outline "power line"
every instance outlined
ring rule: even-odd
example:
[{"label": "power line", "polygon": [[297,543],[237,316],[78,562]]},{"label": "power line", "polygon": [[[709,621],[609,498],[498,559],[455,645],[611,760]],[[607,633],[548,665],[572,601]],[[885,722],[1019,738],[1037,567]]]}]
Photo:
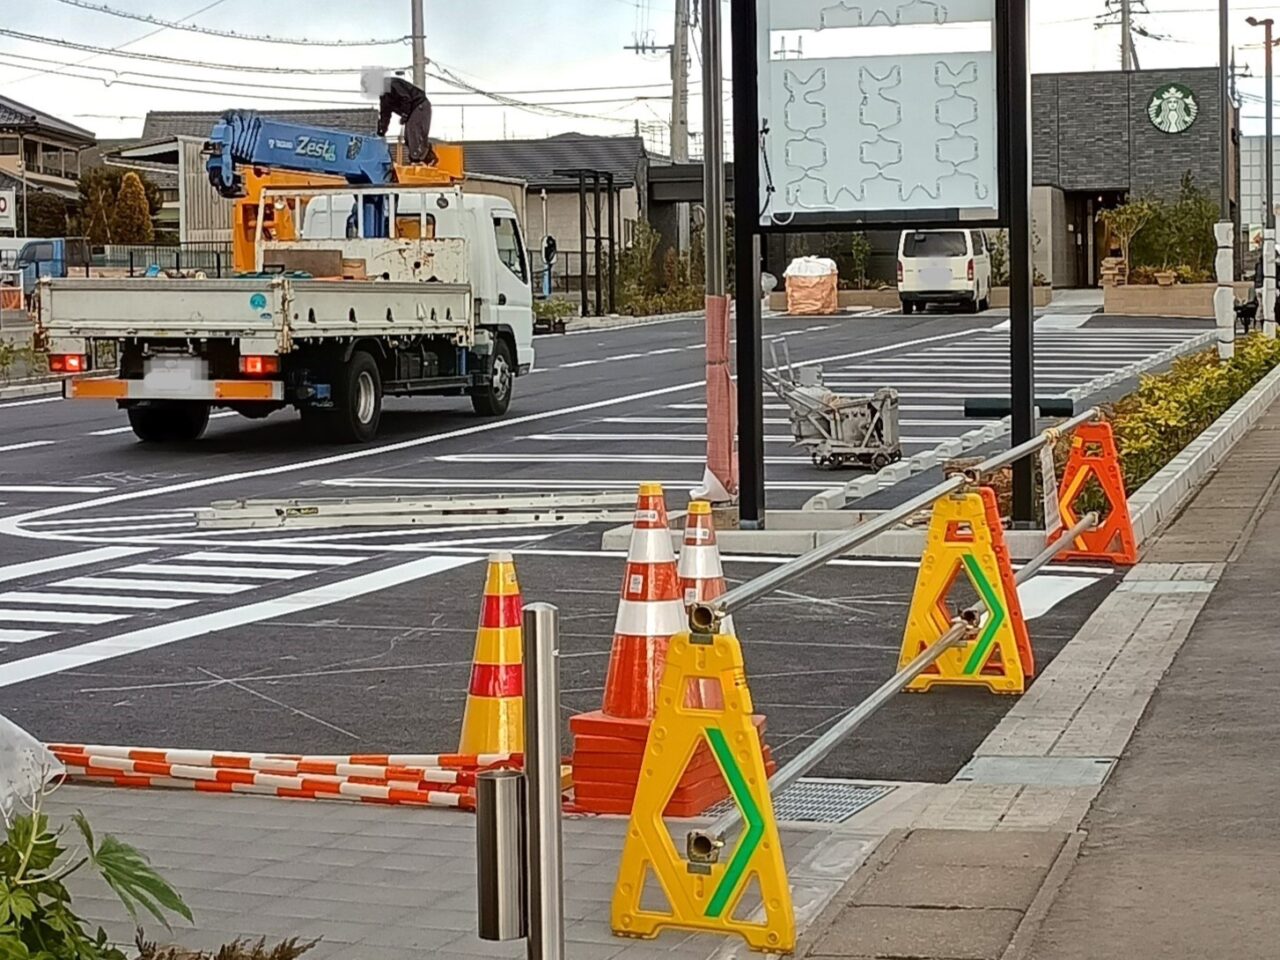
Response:
[{"label": "power line", "polygon": [[361,47],[403,44],[408,38],[404,36],[392,38],[361,40],[320,40],[248,34],[200,26],[179,21],[166,20],[152,15],[117,9],[105,4],[90,3],[85,0],[56,0],[62,4],[115,17],[156,25],[163,28],[197,33],[231,39],[292,45],[332,47]]},{"label": "power line", "polygon": [[357,67],[335,68],[271,67],[258,65],[215,63],[103,47],[59,38],[45,37],[0,27],[0,36],[38,44],[48,45],[106,56],[134,59],[191,67],[217,70],[282,75],[343,75],[358,74],[362,69]]}]

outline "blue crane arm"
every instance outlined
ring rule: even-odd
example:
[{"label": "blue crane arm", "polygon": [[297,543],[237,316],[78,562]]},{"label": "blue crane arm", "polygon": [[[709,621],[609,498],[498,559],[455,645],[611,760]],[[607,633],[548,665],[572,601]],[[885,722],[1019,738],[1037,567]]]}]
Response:
[{"label": "blue crane arm", "polygon": [[354,185],[378,185],[394,182],[393,160],[388,143],[383,139],[277,121],[251,111],[231,111],[223,115],[205,146],[206,166],[211,184],[222,196],[231,198],[245,196],[243,179],[237,172],[237,166],[256,166],[343,177]]}]

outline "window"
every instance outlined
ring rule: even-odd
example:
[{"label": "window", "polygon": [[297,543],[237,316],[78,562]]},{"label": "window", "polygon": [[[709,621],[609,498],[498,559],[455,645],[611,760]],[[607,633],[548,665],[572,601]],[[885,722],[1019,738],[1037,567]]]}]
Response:
[{"label": "window", "polygon": [[17,155],[19,152],[19,140],[15,137],[0,137],[0,155]]},{"label": "window", "polygon": [[908,258],[939,257],[961,257],[969,255],[968,244],[964,231],[939,231],[937,232],[920,232],[908,235],[905,239],[903,247],[903,257]]},{"label": "window", "polygon": [[525,257],[518,226],[514,217],[494,217],[494,225],[499,258],[508,269],[523,283],[529,283],[529,277]]}]

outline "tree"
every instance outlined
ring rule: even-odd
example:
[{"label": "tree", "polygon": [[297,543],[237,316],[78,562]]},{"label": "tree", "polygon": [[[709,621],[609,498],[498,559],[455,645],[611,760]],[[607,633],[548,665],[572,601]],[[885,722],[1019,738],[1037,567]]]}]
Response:
[{"label": "tree", "polygon": [[1120,247],[1122,259],[1128,269],[1131,265],[1131,251],[1134,238],[1139,234],[1152,218],[1156,211],[1154,205],[1149,201],[1141,199],[1131,201],[1116,208],[1100,212],[1099,218],[1114,235]]},{"label": "tree", "polygon": [[[126,172],[123,168],[102,166],[86,170],[80,178],[80,213],[79,232],[95,244],[121,242],[113,237],[113,214]],[[141,181],[146,195],[150,216],[155,217],[162,205],[158,188],[143,175],[135,173]]]},{"label": "tree", "polygon": [[110,228],[112,242],[124,244],[152,243],[154,239],[154,229],[145,189],[138,174],[129,170],[124,175],[112,215]]},{"label": "tree", "polygon": [[[63,237],[69,235],[67,211],[67,201],[52,192],[31,190],[27,194],[26,225],[27,236],[38,237]],[[23,213],[19,211],[18,222],[21,227],[23,221]]]}]

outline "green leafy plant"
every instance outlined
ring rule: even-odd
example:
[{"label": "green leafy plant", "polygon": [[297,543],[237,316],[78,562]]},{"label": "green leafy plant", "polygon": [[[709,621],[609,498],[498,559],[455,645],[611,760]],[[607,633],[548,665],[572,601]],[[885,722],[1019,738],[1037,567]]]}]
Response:
[{"label": "green leafy plant", "polygon": [[862,290],[868,288],[867,273],[873,251],[872,243],[864,232],[856,232],[852,234],[850,245],[850,259],[852,271],[852,279],[856,289]]},{"label": "green leafy plant", "polygon": [[1146,199],[1137,199],[1110,210],[1102,211],[1098,217],[1114,236],[1120,248],[1122,258],[1127,266],[1133,266],[1132,249],[1135,239],[1154,217],[1157,211],[1156,205]]},{"label": "green leafy plant", "polygon": [[579,308],[574,304],[566,300],[553,299],[535,300],[533,306],[534,317],[540,321],[554,321],[567,318],[576,314]]},{"label": "green leafy plant", "polygon": [[117,895],[131,918],[136,922],[140,907],[167,927],[166,914],[174,914],[192,922],[192,913],[179,894],[152,869],[144,855],[129,845],[108,834],[98,840],[84,816],[78,813],[73,819],[84,845],[72,857],[63,845],[66,826],[54,830],[40,807],[46,794],[39,794],[27,812],[5,816],[6,838],[0,846],[0,960],[126,960],[124,953],[110,943],[103,928],[90,935],[83,919],[75,913],[64,880],[89,864]]}]

